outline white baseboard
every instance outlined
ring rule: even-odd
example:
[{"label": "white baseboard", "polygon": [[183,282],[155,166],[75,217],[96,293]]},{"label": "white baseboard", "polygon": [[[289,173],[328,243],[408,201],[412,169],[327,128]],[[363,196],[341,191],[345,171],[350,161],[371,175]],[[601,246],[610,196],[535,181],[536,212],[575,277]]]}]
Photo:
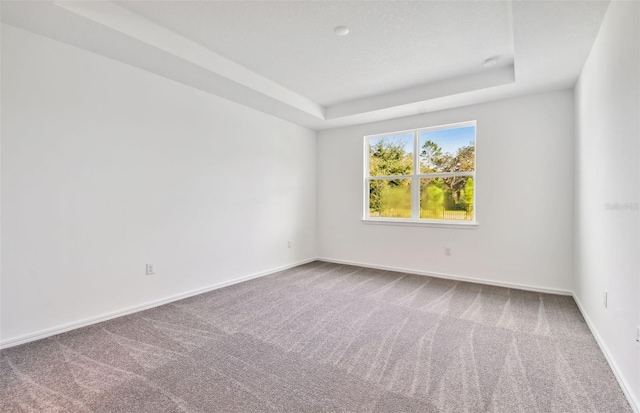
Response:
[{"label": "white baseboard", "polygon": [[633,411],[636,413],[640,413],[640,405],[631,391],[630,387],[621,374],[616,362],[593,324],[584,309],[577,296],[573,293],[573,298],[577,305],[591,332],[599,346],[614,374]]},{"label": "white baseboard", "polygon": [[320,257],[317,260],[333,263],[351,265],[369,268],[385,270],[412,274],[421,275],[454,280],[502,287],[551,294],[572,296],[573,292],[568,290],[540,287],[523,284],[503,282],[472,277],[448,274],[404,268],[389,266],[379,265]]},{"label": "white baseboard", "polygon": [[119,310],[65,324],[28,334],[0,341],[0,349],[7,348],[30,342],[79,328],[94,324],[155,307],[210,291],[231,285],[268,275],[317,260],[316,258],[312,258],[301,261],[276,268],[252,274],[231,280],[178,294]]}]

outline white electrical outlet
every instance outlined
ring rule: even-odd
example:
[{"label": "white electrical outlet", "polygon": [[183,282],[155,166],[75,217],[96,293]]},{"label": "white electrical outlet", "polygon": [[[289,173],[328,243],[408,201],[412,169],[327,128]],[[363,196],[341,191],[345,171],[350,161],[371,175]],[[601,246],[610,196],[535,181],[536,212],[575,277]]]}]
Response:
[{"label": "white electrical outlet", "polygon": [[445,247],[444,250],[444,255],[451,256],[452,254],[452,249],[449,247]]},{"label": "white electrical outlet", "polygon": [[636,340],[638,342],[640,342],[640,327],[637,327],[637,331]]},{"label": "white electrical outlet", "polygon": [[606,309],[608,306],[608,293],[609,292],[605,291],[603,293],[603,304]]},{"label": "white electrical outlet", "polygon": [[146,275],[151,275],[155,274],[155,267],[153,263],[147,263],[146,266]]},{"label": "white electrical outlet", "polygon": [[288,248],[292,248],[292,241],[289,240],[287,244]]}]

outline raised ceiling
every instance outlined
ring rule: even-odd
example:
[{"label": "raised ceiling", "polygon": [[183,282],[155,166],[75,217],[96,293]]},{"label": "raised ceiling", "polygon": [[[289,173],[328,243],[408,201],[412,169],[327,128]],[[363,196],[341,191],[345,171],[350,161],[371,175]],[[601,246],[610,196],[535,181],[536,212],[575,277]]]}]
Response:
[{"label": "raised ceiling", "polygon": [[[486,2],[301,2],[166,2],[146,1],[142,2],[117,2],[122,6],[202,45],[324,106],[475,73],[482,68],[481,63],[490,56],[503,56],[500,62],[503,67],[512,63],[513,51],[510,3],[498,1]],[[334,34],[334,27],[345,24],[350,30],[349,35],[341,37]]]},{"label": "raised ceiling", "polygon": [[[22,2],[2,1],[2,21],[112,58],[314,129],[323,129],[427,112],[541,91],[573,87],[587,56],[608,6],[608,1],[359,1],[204,1],[76,2],[70,1]],[[332,31],[338,25],[349,26],[350,34],[341,38]],[[481,64],[486,58],[499,57],[496,66],[488,68]]]}]

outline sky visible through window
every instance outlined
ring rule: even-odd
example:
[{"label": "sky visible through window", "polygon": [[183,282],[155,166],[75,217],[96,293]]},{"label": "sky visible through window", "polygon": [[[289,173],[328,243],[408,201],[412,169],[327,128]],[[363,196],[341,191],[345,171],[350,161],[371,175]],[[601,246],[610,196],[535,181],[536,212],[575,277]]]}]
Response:
[{"label": "sky visible through window", "polygon": [[[459,148],[473,144],[475,140],[475,126],[455,128],[431,131],[425,131],[419,132],[419,141],[420,149],[427,140],[435,142],[442,149],[443,153],[448,153],[455,155]],[[373,145],[382,140],[390,139],[396,142],[403,142],[406,153],[413,153],[413,133],[399,133],[401,134],[388,135],[378,138],[371,139],[369,144]]]},{"label": "sky visible through window", "polygon": [[444,153],[456,154],[459,148],[473,144],[475,139],[475,126],[469,126],[467,127],[430,131],[419,132],[420,146],[422,147],[425,141],[430,140],[438,144]]}]

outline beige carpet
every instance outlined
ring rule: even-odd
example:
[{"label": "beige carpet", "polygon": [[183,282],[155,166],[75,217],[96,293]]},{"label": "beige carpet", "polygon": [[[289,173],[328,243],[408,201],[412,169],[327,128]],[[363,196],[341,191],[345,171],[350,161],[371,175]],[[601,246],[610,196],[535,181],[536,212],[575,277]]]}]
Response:
[{"label": "beige carpet", "polygon": [[255,412],[605,412],[628,412],[632,411],[572,298],[320,262],[316,262],[135,314],[2,351],[0,355],[0,412]]}]

